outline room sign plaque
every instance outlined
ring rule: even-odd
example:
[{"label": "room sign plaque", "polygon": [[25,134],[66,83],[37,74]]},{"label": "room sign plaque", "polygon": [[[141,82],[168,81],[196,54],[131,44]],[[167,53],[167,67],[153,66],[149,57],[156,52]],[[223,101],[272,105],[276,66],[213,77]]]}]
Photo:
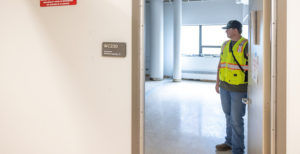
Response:
[{"label": "room sign plaque", "polygon": [[102,56],[117,57],[126,57],[126,43],[118,42],[103,42],[102,45]]}]

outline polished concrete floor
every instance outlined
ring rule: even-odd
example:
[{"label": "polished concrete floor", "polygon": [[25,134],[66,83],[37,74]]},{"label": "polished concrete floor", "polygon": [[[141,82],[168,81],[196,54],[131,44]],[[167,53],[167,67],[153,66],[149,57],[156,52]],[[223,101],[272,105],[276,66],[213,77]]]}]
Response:
[{"label": "polished concrete floor", "polygon": [[190,81],[184,80],[181,82],[173,82],[169,79],[161,81],[146,81],[145,86],[145,154],[231,154],[231,151],[223,152],[215,152],[215,145],[224,142],[225,130],[225,117],[222,111],[219,96],[214,90],[215,83],[211,82]]}]

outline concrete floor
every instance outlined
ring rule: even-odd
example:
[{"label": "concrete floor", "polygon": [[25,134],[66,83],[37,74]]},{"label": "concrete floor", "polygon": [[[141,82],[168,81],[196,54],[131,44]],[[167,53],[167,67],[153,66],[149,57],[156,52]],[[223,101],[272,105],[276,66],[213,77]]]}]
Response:
[{"label": "concrete floor", "polygon": [[[215,152],[215,145],[224,142],[225,132],[225,117],[221,108],[219,94],[216,93],[214,87],[216,83],[210,82],[191,81],[173,82],[169,78],[168,80],[158,81],[147,81],[145,84],[145,96],[146,100],[145,105],[145,154],[231,154],[231,151],[225,152]],[[247,131],[246,125],[244,130]]]}]

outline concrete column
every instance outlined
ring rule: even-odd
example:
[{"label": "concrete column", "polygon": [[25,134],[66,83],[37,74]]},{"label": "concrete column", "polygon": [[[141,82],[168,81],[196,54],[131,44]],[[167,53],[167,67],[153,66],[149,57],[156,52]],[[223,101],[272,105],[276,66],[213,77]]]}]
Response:
[{"label": "concrete column", "polygon": [[178,82],[176,81],[181,81],[182,77],[181,58],[181,54],[180,50],[181,46],[180,42],[181,36],[182,17],[182,0],[174,0],[174,64],[173,77],[173,81]]},{"label": "concrete column", "polygon": [[151,46],[150,63],[150,76],[151,80],[163,80],[163,30],[163,15],[164,9],[163,0],[151,0],[150,3],[150,17],[151,37],[150,42]]}]

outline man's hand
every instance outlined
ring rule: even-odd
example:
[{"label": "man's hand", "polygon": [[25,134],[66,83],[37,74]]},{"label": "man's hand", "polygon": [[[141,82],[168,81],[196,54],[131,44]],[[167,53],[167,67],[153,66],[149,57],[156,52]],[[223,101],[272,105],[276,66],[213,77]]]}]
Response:
[{"label": "man's hand", "polygon": [[221,66],[221,60],[220,58],[217,71],[217,75],[215,89],[218,94],[220,93],[220,89],[219,84],[220,82],[219,77],[219,73]]},{"label": "man's hand", "polygon": [[220,89],[218,81],[215,86],[215,89],[218,94],[220,93]]}]

